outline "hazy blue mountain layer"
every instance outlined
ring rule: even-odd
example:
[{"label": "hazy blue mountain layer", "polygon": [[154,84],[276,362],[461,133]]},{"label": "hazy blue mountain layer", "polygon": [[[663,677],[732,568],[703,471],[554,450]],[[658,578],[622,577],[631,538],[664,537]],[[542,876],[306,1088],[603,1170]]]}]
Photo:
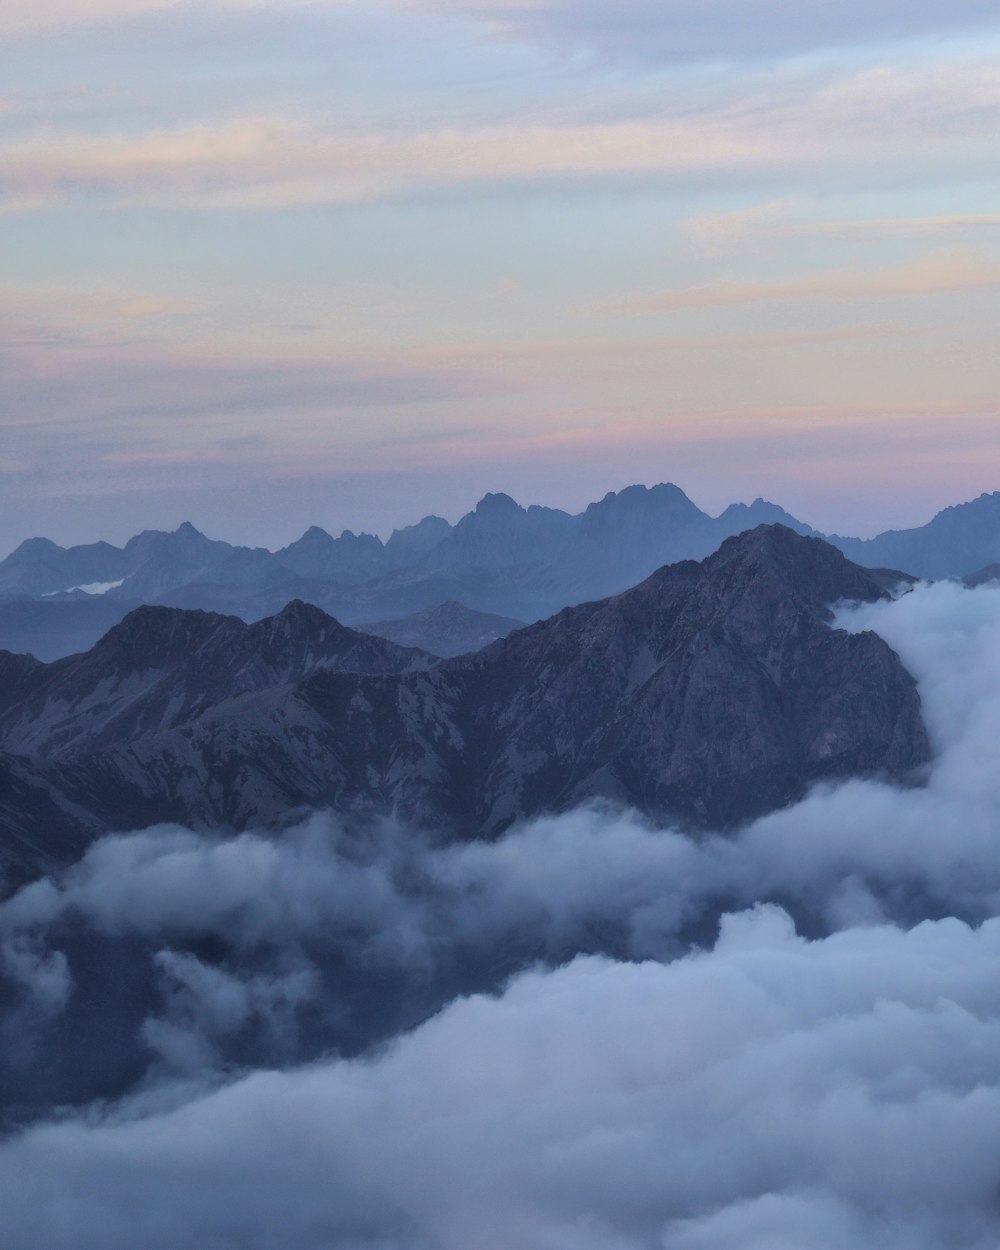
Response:
[{"label": "hazy blue mountain layer", "polygon": [[[764,523],[781,523],[803,534],[820,535],[776,506],[759,499],[750,505],[734,504],[714,518],[699,510],[678,487],[665,484],[650,488],[635,485],[608,495],[577,515],[538,506],[523,508],[507,495],[491,493],[454,526],[434,516],[394,533],[386,544],[374,535],[345,531],[337,538],[314,526],[296,542],[274,553],[210,540],[186,523],[172,533],[145,531],[119,549],[103,543],[64,549],[44,539],[29,539],[0,564],[0,646],[48,660],[90,648],[104,631],[141,602],[233,614],[249,622],[277,613],[294,598],[310,602],[349,625],[398,620],[454,602],[471,611],[521,621],[544,619],[562,608],[619,593],[669,562],[706,557],[727,538]],[[827,539],[858,565],[903,569],[919,578],[963,577],[1000,560],[1000,492],[943,511],[924,527],[885,533],[869,540],[833,536]]]},{"label": "hazy blue mountain layer", "polygon": [[702,512],[674,485],[636,486],[608,495],[575,517],[555,509],[520,506],[507,495],[490,494],[454,527],[433,515],[394,533],[385,545],[376,536],[346,531],[336,538],[313,526],[298,541],[274,553],[211,541],[186,522],[172,533],[145,531],[119,549],[103,544],[63,549],[46,540],[28,540],[0,564],[0,646],[52,659],[86,649],[139,602],[235,614],[250,622],[274,614],[295,597],[311,602],[348,624],[399,619],[454,601],[475,612],[518,620],[538,620],[569,605],[623,591],[666,563],[709,555],[725,538],[761,523],[781,522],[801,532],[811,532],[776,506],[758,500],[752,505],[734,505],[715,519]]}]

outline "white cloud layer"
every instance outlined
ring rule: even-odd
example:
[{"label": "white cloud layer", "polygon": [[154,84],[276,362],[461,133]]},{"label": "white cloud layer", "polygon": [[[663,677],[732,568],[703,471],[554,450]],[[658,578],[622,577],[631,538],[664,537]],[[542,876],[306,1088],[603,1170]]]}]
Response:
[{"label": "white cloud layer", "polygon": [[628,965],[586,957],[556,972],[524,974],[498,999],[461,1000],[374,1061],[329,1063],[294,1073],[261,1073],[171,1110],[54,1124],[24,1134],[0,1153],[0,1191],[10,1245],[102,1250],[114,1245],[320,1249],[369,1246],[485,1250],[670,1246],[672,1250],[793,1247],[922,1250],[995,1246],[997,1169],[1000,1162],[1000,921],[973,930],[955,920],[926,923],[907,933],[890,928],[859,929],[811,943],[798,938],[783,911],[766,906],[726,919],[714,951],[663,964]]},{"label": "white cloud layer", "polygon": [[[111,1246],[261,1250],[467,1250],[732,1250],[993,1250],[1000,1236],[1000,979],[1000,792],[994,749],[1000,730],[1000,590],[940,584],[839,616],[851,628],[877,627],[916,675],[938,755],[925,788],[903,791],[871,781],[818,790],[798,806],[760,820],[736,838],[693,841],[596,808],[536,822],[495,844],[437,847],[389,826],[367,840],[318,817],[280,840],[253,835],[222,842],[167,828],[103,841],[63,880],[31,885],[0,908],[6,975],[30,993],[41,1028],[73,997],[61,948],[76,926],[116,942],[139,939],[152,954],[163,994],[144,1024],[148,1046],[182,1082],[152,1084],[122,1103],[12,1133],[0,1147],[0,1201],[8,1243],[23,1250],[104,1250]],[[254,1020],[281,1033],[294,1028],[299,1010],[320,996],[330,950],[374,984],[393,972],[418,983],[450,967],[544,963],[520,974],[497,996],[458,997],[425,1024],[369,1056],[248,1075],[218,1088],[214,1071],[225,1042]],[[223,942],[226,958],[204,955]]]}]

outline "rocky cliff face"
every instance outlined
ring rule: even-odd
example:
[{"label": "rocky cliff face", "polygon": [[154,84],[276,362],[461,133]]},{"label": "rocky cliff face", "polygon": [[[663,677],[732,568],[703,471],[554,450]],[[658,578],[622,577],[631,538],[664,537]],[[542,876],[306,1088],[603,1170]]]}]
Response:
[{"label": "rocky cliff face", "polygon": [[157,608],[134,613],[85,657],[23,669],[22,694],[8,703],[1,720],[5,750],[44,756],[40,785],[59,795],[49,814],[59,827],[128,828],[166,819],[222,830],[282,821],[303,807],[328,806],[348,813],[388,813],[464,836],[492,836],[517,819],[603,796],[690,827],[728,827],[797,798],[815,781],[867,774],[906,779],[929,755],[915,684],[891,649],[878,636],[831,630],[829,604],[839,600],[873,600],[888,594],[887,579],[852,565],[831,546],[779,526],[765,526],[728,541],[704,563],[685,562],[662,569],[630,592],[574,608],[501,640],[484,650],[430,667],[423,656],[357,635],[303,604],[250,628],[230,618]]}]

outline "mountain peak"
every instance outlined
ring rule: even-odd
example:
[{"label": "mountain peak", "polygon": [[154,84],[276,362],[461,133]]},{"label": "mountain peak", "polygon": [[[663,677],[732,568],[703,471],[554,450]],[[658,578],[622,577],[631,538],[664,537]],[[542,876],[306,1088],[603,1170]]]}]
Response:
[{"label": "mountain peak", "polygon": [[290,601],[271,619],[283,621],[289,623],[298,623],[303,625],[340,626],[339,622],[314,604],[308,603],[301,599],[297,598]]},{"label": "mountain peak", "polygon": [[800,535],[786,525],[778,523],[763,523],[725,539],[717,551],[706,560],[707,565],[727,567],[752,561],[786,565],[790,562],[799,565],[816,564],[841,568],[851,562],[838,550],[822,540]]},{"label": "mountain peak", "polygon": [[394,529],[390,541],[398,542],[411,536],[424,535],[439,537],[450,531],[452,527],[448,521],[434,514],[429,514],[413,525]]},{"label": "mountain peak", "polygon": [[477,515],[499,518],[523,512],[524,510],[512,497],[504,493],[487,493],[479,502],[474,510]]},{"label": "mountain peak", "polygon": [[189,521],[184,521],[173,531],[146,529],[129,539],[125,546],[126,553],[139,551],[147,553],[155,549],[175,548],[178,542],[190,547],[209,547],[214,544]]},{"label": "mountain peak", "polygon": [[363,547],[381,549],[383,545],[381,539],[376,535],[363,531],[357,533],[349,529],[344,529],[339,538],[339,543]]},{"label": "mountain peak", "polygon": [[934,520],[966,514],[974,514],[995,513],[1000,502],[1000,491],[996,492],[985,492],[974,499],[967,502],[949,506],[937,513]]},{"label": "mountain peak", "polygon": [[838,600],[873,601],[887,597],[898,583],[909,580],[906,574],[892,570],[870,570],[852,563],[841,551],[819,538],[802,535],[783,524],[763,524],[725,540],[717,551],[703,562],[705,570],[710,573],[722,597],[729,602],[751,594],[761,602],[793,601],[822,619],[829,619],[831,605]]},{"label": "mountain peak", "polygon": [[89,654],[93,656],[111,657],[113,664],[128,660],[131,665],[143,668],[158,668],[168,661],[173,662],[201,645],[223,625],[238,631],[245,627],[238,618],[217,613],[155,605],[141,605],[131,611],[102,637]]},{"label": "mountain peak", "polygon": [[[649,487],[635,483],[617,492],[609,492],[598,502],[590,504],[582,515],[582,532],[589,537],[607,541],[622,542],[627,534],[630,542],[652,542],[662,550],[668,533],[709,519],[679,488],[668,482]],[[663,555],[670,549],[668,544]]]},{"label": "mountain peak", "polygon": [[[256,625],[206,613],[151,607],[139,608],[90,653],[56,663],[40,684],[27,672],[37,707],[10,730],[5,749],[79,759],[99,751],[101,764],[74,801],[120,828],[181,817],[228,829],[277,820],[305,805],[383,813],[491,836],[517,820],[599,798],[636,805],[651,816],[705,827],[732,826],[800,797],[813,782],[852,776],[906,777],[928,757],[916,686],[891,648],[875,634],[828,629],[829,604],[841,599],[876,600],[885,593],[873,576],[824,543],[779,526],[763,526],[730,540],[704,561],[673,564],[624,594],[569,609],[478,652],[442,662],[428,680],[429,657],[335,625],[321,610],[298,599]],[[236,784],[205,785],[220,760]],[[175,731],[182,732],[184,759],[178,762]],[[267,698],[235,702],[268,690]]]},{"label": "mountain peak", "polygon": [[55,543],[46,537],[34,537],[22,541],[7,559],[35,559],[42,558],[53,553],[58,553],[64,550]]},{"label": "mountain peak", "polygon": [[[651,487],[645,488],[648,494],[664,499],[669,498],[691,505],[692,501],[680,487],[673,483],[658,483]],[[640,487],[628,487],[626,491],[644,489]]]},{"label": "mountain peak", "polygon": [[591,504],[587,511],[598,510],[632,511],[649,509],[651,506],[659,511],[665,507],[673,511],[695,515],[702,515],[699,509],[679,487],[670,483],[661,483],[650,487],[640,484],[632,484],[617,492],[613,491],[608,492],[599,503]]},{"label": "mountain peak", "polygon": [[386,545],[386,550],[393,559],[418,558],[444,540],[451,532],[453,527],[445,519],[435,515],[427,515],[415,524],[407,527],[394,529]]}]

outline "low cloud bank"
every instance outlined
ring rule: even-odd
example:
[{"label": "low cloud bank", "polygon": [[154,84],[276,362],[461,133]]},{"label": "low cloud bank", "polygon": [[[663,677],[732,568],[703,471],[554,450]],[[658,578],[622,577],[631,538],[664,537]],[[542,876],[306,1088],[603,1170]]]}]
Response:
[{"label": "low cloud bank", "polygon": [[105,1115],[36,1127],[0,1149],[0,1196],[8,1245],[99,1250],[125,1244],[167,1250],[183,1245],[253,1249],[353,1247],[618,1250],[661,1245],[676,1250],[878,1247],[882,1250],[996,1246],[1000,1140],[1000,920],[973,929],[956,920],[849,931],[810,943],[797,936],[785,912],[764,906],[725,919],[716,948],[663,965],[583,957],[558,970],[523,973],[501,997],[461,999],[373,1060],[329,1062],[289,1073],[265,1072],[162,1110],[149,1099]]},{"label": "low cloud bank", "polygon": [[[15,1045],[6,1050],[8,1091],[31,1089],[30,1115],[68,1088],[76,1098],[128,1089],[126,1098],[10,1133],[0,1149],[0,1199],[8,1244],[19,1248],[216,1247],[553,1250],[882,1248],[992,1250],[1000,1238],[1000,772],[1000,589],[930,585],[889,603],[841,611],[842,626],[878,629],[917,677],[937,755],[925,788],[904,790],[866,780],[818,790],[793,808],[762,818],[737,837],[692,839],[598,807],[534,822],[498,842],[439,846],[390,824],[359,833],[320,814],[278,839],[252,834],[221,842],[172,827],[103,840],[63,878],[34,883],[0,906],[0,988]],[[94,1081],[59,1085],[58,1073],[90,1062]],[[122,1052],[116,1071],[96,1041],[110,1036]]]}]

